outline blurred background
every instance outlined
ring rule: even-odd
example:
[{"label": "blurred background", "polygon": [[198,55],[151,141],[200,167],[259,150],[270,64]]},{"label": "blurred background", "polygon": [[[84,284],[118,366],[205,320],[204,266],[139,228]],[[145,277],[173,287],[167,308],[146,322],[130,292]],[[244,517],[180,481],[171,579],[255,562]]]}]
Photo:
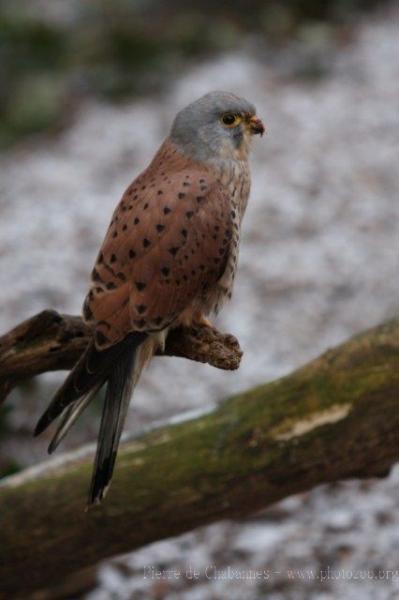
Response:
[{"label": "blurred background", "polygon": [[[238,336],[245,353],[240,371],[228,374],[177,359],[156,359],[141,381],[129,414],[128,429],[134,433],[153,421],[218,401],[230,394],[286,373],[353,334],[398,314],[399,218],[399,7],[397,2],[348,0],[230,1],[93,0],[85,3],[74,0],[5,0],[0,3],[0,325],[1,333],[45,307],[78,314],[87,288],[88,276],[114,207],[129,182],[146,165],[166,135],[177,109],[211,89],[226,89],[245,96],[255,104],[269,134],[254,143],[252,195],[244,223],[240,265],[233,300],[218,320],[217,326]],[[108,562],[82,577],[74,590],[58,597],[94,600],[261,600],[399,599],[399,470],[395,469],[386,480],[332,484],[286,500],[244,522],[220,523]],[[19,388],[0,411],[0,477],[46,458],[46,438],[31,439],[32,427],[64,374],[49,374]],[[100,407],[90,408],[65,442],[64,450],[96,438]],[[184,576],[157,581],[142,575],[147,567],[185,571],[192,566],[203,573],[197,582]],[[205,577],[206,568],[214,564],[221,571],[266,569],[272,576],[258,582],[248,577]]]}]

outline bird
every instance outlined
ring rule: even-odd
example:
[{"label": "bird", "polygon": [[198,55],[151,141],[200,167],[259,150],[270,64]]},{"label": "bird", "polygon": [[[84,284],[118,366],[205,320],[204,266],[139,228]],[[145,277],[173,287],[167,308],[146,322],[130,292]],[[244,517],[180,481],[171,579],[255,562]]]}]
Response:
[{"label": "bird", "polygon": [[158,150],[149,165],[127,188],[114,212],[91,274],[90,288],[83,304],[83,318],[93,333],[87,347],[37,423],[34,435],[40,435],[56,418],[60,421],[48,449],[52,453],[99,390],[105,385],[105,394],[87,506],[101,503],[111,481],[123,427],[132,394],[142,371],[157,350],[163,350],[168,333],[175,327],[209,323],[209,315],[218,313],[225,301],[231,297],[239,251],[241,223],[245,212],[250,191],[249,155],[254,135],[263,135],[265,128],[252,103],[230,92],[212,91],[189,104],[177,113],[168,136]]}]

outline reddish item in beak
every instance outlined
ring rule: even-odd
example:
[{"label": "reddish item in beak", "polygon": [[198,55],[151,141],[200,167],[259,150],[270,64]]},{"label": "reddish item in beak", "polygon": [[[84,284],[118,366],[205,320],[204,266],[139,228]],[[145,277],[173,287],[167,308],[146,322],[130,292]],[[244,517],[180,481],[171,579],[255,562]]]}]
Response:
[{"label": "reddish item in beak", "polygon": [[258,134],[263,135],[265,131],[265,128],[261,120],[256,116],[252,116],[254,117],[251,117],[249,122],[250,126],[250,130],[252,134]]}]

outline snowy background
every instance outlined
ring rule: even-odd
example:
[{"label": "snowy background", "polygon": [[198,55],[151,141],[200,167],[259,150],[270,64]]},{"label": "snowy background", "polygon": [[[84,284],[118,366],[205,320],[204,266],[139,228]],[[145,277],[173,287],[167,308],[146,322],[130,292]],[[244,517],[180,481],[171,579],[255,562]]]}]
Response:
[{"label": "snowy background", "polygon": [[[267,128],[267,136],[254,142],[252,195],[244,223],[239,270],[233,299],[218,319],[218,328],[236,334],[245,353],[240,370],[232,374],[175,359],[156,359],[142,378],[129,414],[128,429],[135,432],[153,420],[202,405],[286,373],[353,334],[399,313],[399,60],[399,10],[395,5],[361,20],[347,40],[321,40],[315,34],[305,46],[297,41],[277,52],[258,45],[252,37],[246,38],[240,48],[184,70],[169,91],[117,106],[90,100],[79,110],[70,128],[56,138],[26,142],[0,156],[0,328],[1,332],[43,308],[79,313],[90,271],[114,206],[129,182],[147,164],[167,132],[176,110],[211,89],[227,89],[246,96],[254,103]],[[260,599],[276,600],[399,599],[399,470],[394,470],[385,481],[329,485],[287,500],[243,523],[222,523],[153,545],[102,566],[96,588],[84,596],[88,600],[189,600]],[[46,439],[33,440],[27,435],[63,374],[46,375],[29,391],[35,400],[26,405],[23,389],[15,393],[12,401],[17,408],[7,415],[11,432],[0,443],[1,459],[17,459],[23,465],[45,458]],[[98,412],[90,413],[63,447],[74,447],[96,436]],[[314,58],[322,56],[323,76],[315,80],[300,77],[301,68]],[[157,579],[151,576],[148,568],[178,570],[179,576]],[[199,570],[199,581],[185,575],[191,569]],[[264,575],[256,581],[250,574],[257,569]]]}]

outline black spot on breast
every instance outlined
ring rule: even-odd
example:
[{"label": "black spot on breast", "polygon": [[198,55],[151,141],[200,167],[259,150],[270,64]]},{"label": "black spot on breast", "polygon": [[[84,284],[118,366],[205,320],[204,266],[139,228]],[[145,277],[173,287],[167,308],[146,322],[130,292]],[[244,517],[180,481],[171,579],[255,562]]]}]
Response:
[{"label": "black spot on breast", "polygon": [[108,343],[109,343],[109,339],[100,331],[96,331],[95,333],[95,337],[96,343],[100,346],[102,346]]},{"label": "black spot on breast", "polygon": [[129,258],[133,259],[134,258],[136,257],[136,252],[132,249],[130,249],[129,252]]},{"label": "black spot on breast", "polygon": [[139,304],[141,305],[136,305],[136,309],[139,314],[142,314],[147,310],[147,306],[143,304]]},{"label": "black spot on breast", "polygon": [[99,254],[97,262],[100,264],[104,263],[103,262],[103,254],[101,251],[100,254]]},{"label": "black spot on breast", "polygon": [[172,256],[176,256],[177,253],[179,249],[179,247],[173,246],[174,247],[170,247],[168,251],[169,251],[169,252]]},{"label": "black spot on breast", "polygon": [[97,270],[95,269],[93,269],[92,274],[92,280],[95,281],[102,282],[102,280]]},{"label": "black spot on breast", "polygon": [[87,321],[92,319],[93,315],[93,314],[87,303],[85,303],[83,309],[83,311],[84,319],[87,320]]},{"label": "black spot on breast", "polygon": [[148,238],[144,238],[142,244],[143,242],[143,247],[147,248],[148,247],[150,246],[151,242]]},{"label": "black spot on breast", "polygon": [[123,272],[118,272],[116,276],[122,281],[126,281],[126,277]]},{"label": "black spot on breast", "polygon": [[169,207],[165,206],[163,210],[164,214],[166,215],[171,212],[171,209]]},{"label": "black spot on breast", "polygon": [[143,207],[143,211],[144,210],[148,209],[149,203],[145,203]]},{"label": "black spot on breast", "polygon": [[207,186],[206,185],[202,185],[201,187],[200,185],[200,190],[203,192],[207,190]]},{"label": "black spot on breast", "polygon": [[124,224],[122,228],[123,231],[126,231],[127,229],[127,224]]},{"label": "black spot on breast", "polygon": [[232,210],[231,213],[230,212],[232,218],[235,219],[236,215],[236,214],[235,210]]},{"label": "black spot on breast", "polygon": [[163,318],[159,316],[158,318],[157,316],[154,320],[155,325],[159,326],[163,322]]},{"label": "black spot on breast", "polygon": [[165,228],[166,227],[162,224],[158,224],[156,225],[156,229],[158,232],[162,232]]},{"label": "black spot on breast", "polygon": [[110,282],[106,284],[106,288],[109,290],[115,289],[116,287],[115,283],[114,282]]},{"label": "black spot on breast", "polygon": [[184,199],[184,198],[186,194],[182,192],[181,191],[178,195],[179,200],[180,199]]},{"label": "black spot on breast", "polygon": [[183,186],[185,186],[186,187],[191,185],[188,181],[184,181],[186,182],[183,182]]},{"label": "black spot on breast", "polygon": [[165,266],[161,268],[161,271],[164,276],[167,276],[169,274],[170,270],[168,267]]},{"label": "black spot on breast", "polygon": [[186,217],[189,219],[191,219],[194,214],[194,212],[192,211],[187,211],[186,213]]},{"label": "black spot on breast", "polygon": [[157,194],[160,195],[164,194],[163,193],[163,191],[162,190],[158,190]]},{"label": "black spot on breast", "polygon": [[138,281],[136,281],[135,284],[138,291],[141,291],[145,289],[146,285],[146,283]]},{"label": "black spot on breast", "polygon": [[136,225],[139,224],[140,220],[138,217],[136,217],[133,222],[135,226]]},{"label": "black spot on breast", "polygon": [[200,203],[205,200],[205,197],[203,196],[198,196],[196,197],[197,203]]},{"label": "black spot on breast", "polygon": [[110,258],[110,262],[112,263],[116,262],[117,258],[115,254],[112,254]]},{"label": "black spot on breast", "polygon": [[113,238],[116,238],[118,234],[116,230],[115,230],[112,235]]},{"label": "black spot on breast", "polygon": [[187,238],[188,233],[186,229],[182,229],[181,231],[181,235],[182,234],[184,238]]}]

